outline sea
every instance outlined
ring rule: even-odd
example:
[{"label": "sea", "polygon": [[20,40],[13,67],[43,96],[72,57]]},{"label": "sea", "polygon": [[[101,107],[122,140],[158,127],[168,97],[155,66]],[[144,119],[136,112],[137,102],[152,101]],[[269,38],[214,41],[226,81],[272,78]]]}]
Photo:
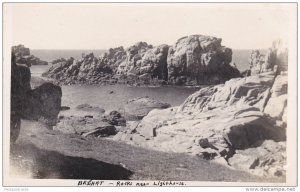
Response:
[{"label": "sea", "polygon": [[[147,96],[154,99],[171,104],[173,106],[177,106],[184,102],[187,97],[201,88],[197,87],[170,86],[156,87],[134,87],[126,85],[62,85],[62,105],[71,107],[70,113],[74,115],[78,114],[75,109],[77,105],[84,104],[101,107],[107,111],[114,110],[123,110],[125,105],[128,100],[138,97],[143,97]],[[95,56],[101,56],[106,50],[31,50],[31,54],[43,60],[50,62],[59,58],[68,58],[72,57],[78,59],[82,57],[82,54],[94,53]],[[233,50],[233,61],[241,72],[249,68],[248,60],[251,52],[251,50]],[[31,70],[32,76],[39,76],[51,66],[51,64],[44,66],[31,66]],[[264,53],[265,49],[260,51]],[[111,95],[110,92],[114,92]]]}]

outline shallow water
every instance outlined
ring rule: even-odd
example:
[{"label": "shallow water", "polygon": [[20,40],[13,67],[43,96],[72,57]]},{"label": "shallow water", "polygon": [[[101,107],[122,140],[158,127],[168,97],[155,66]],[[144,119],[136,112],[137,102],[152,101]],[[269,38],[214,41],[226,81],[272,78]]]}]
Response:
[{"label": "shallow water", "polygon": [[[86,85],[82,86],[76,85],[69,86],[62,86],[63,97],[62,98],[62,104],[73,108],[80,104],[89,103],[87,104],[98,106],[107,110],[112,110],[123,109],[123,107],[129,99],[132,99],[136,97],[140,97],[149,96],[149,97],[160,101],[169,103],[173,106],[179,105],[191,94],[200,89],[199,88],[175,87],[176,86],[160,87],[132,87],[125,85],[107,85],[103,86],[95,85]],[[111,90],[114,92],[110,95]]]}]

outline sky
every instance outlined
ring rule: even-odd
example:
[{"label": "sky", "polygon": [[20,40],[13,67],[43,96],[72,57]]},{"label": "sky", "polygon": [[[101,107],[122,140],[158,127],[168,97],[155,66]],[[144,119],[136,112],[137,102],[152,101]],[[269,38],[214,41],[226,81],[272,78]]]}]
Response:
[{"label": "sky", "polygon": [[128,47],[139,41],[144,41],[155,46],[162,44],[173,45],[177,39],[189,35],[198,34],[215,36],[222,39],[222,45],[235,49],[262,49],[270,47],[273,41],[279,38],[288,38],[292,31],[296,25],[296,8],[295,4],[281,4],[277,3],[273,4],[253,3],[224,4],[212,3],[208,4],[202,3],[182,4],[127,3],[119,4],[105,3],[71,4],[67,3],[63,4],[45,3],[6,3],[4,6],[4,38],[9,41],[13,45],[22,44],[31,49],[106,49],[121,46]]}]

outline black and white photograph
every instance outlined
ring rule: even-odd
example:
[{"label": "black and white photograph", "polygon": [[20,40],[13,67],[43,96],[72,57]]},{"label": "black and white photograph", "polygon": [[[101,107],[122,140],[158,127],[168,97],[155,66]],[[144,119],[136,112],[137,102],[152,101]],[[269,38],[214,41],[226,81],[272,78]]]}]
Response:
[{"label": "black and white photograph", "polygon": [[2,136],[3,186],[153,186],[223,186],[297,186],[297,180],[297,32],[297,3],[128,3],[16,3],[2,3],[3,13],[3,131]]}]

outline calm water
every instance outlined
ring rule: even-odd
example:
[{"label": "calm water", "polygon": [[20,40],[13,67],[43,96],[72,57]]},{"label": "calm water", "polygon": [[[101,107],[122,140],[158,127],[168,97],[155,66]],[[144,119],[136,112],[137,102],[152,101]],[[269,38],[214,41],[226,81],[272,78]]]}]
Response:
[{"label": "calm water", "polygon": [[[76,85],[69,86],[62,86],[63,97],[62,98],[62,105],[70,106],[73,110],[77,105],[87,103],[94,106],[98,106],[107,110],[117,110],[122,111],[124,106],[128,100],[133,98],[138,97],[148,96],[152,98],[160,101],[169,103],[173,106],[177,106],[181,104],[188,96],[198,90],[200,88],[174,87],[158,87],[154,88],[144,87],[132,87],[125,85],[107,85],[103,86],[95,85],[86,85],[82,86]],[[110,90],[114,92],[113,94],[109,94]]]},{"label": "calm water", "polygon": [[[77,111],[75,108],[77,105],[86,103],[95,106],[101,107],[107,111],[114,110],[122,111],[124,106],[128,100],[133,98],[140,97],[149,96],[149,97],[160,101],[169,103],[173,106],[177,106],[181,104],[189,95],[199,90],[199,88],[193,87],[168,86],[164,87],[133,87],[125,85],[62,85],[62,106],[68,106],[72,109],[65,111],[63,111],[62,114],[67,115],[78,115],[78,116],[87,114],[98,115],[94,112],[87,112]],[[41,73],[47,70],[48,66],[32,66],[31,69],[32,76],[41,76]],[[113,94],[109,94],[112,90]]]},{"label": "calm water", "polygon": [[[103,86],[97,85],[83,85],[85,86],[75,85],[67,86],[63,85],[62,88],[63,93],[62,100],[62,105],[71,107],[71,110],[62,113],[71,113],[76,115],[76,110],[74,109],[77,105],[87,103],[94,106],[98,106],[107,110],[122,110],[125,103],[130,99],[137,97],[148,96],[160,101],[169,103],[173,106],[179,105],[191,94],[200,89],[198,88],[193,88],[173,86],[152,88],[150,87],[132,87],[125,85],[107,85]],[[72,56],[77,59],[81,58],[81,53],[87,53],[94,52],[95,55],[103,54],[104,50],[37,50],[32,50],[31,53],[43,60],[50,61],[62,57],[67,58]],[[248,69],[248,59],[252,50],[233,50],[233,60],[241,71]],[[31,69],[32,76],[39,76],[51,66],[47,66],[32,66]],[[109,94],[110,90],[114,92],[113,94]]]}]

